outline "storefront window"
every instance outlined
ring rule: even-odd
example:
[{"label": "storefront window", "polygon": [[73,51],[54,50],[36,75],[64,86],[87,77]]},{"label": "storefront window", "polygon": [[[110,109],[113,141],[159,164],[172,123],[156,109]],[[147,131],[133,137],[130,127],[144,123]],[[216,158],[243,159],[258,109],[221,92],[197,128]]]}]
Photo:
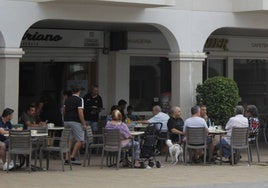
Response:
[{"label": "storefront window", "polygon": [[234,62],[234,79],[237,83],[239,90],[239,94],[241,98],[242,103],[247,104],[253,104],[257,106],[260,113],[261,112],[267,112],[268,96],[268,60],[264,60],[242,59],[235,59]]},{"label": "storefront window", "polygon": [[130,104],[134,106],[135,111],[151,111],[153,105],[157,104],[161,105],[164,111],[168,111],[170,107],[169,104],[170,104],[171,82],[171,65],[170,61],[166,58],[158,57],[142,57],[136,56],[130,58]]},{"label": "storefront window", "polygon": [[203,72],[203,80],[207,80],[205,79],[213,77],[218,76],[226,76],[226,60],[224,59],[206,59],[205,63],[204,61]]}]

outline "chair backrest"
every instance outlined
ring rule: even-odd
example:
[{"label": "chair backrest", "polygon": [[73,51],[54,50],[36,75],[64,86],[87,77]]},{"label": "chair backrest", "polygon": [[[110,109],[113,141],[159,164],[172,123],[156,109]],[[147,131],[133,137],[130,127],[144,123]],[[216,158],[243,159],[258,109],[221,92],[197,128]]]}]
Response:
[{"label": "chair backrest", "polygon": [[205,127],[187,127],[186,130],[186,144],[191,145],[206,145],[206,141],[207,135]]},{"label": "chair backrest", "polygon": [[92,131],[91,126],[87,126],[86,130],[85,131],[85,139],[88,144],[92,144],[93,142],[93,135]]},{"label": "chair backrest", "polygon": [[31,134],[30,130],[22,130],[24,131],[16,130],[10,130],[9,133],[9,148],[10,150],[15,149],[23,149],[28,150],[32,148],[31,139]]},{"label": "chair backrest", "polygon": [[65,127],[62,132],[60,140],[60,148],[68,148],[69,139],[71,131],[71,128],[69,127]]},{"label": "chair backrest", "polygon": [[37,133],[48,133],[48,129],[45,125],[45,127],[43,126],[40,126],[36,127],[27,127],[27,130],[37,130]]},{"label": "chair backrest", "polygon": [[103,131],[103,145],[104,149],[111,149],[115,150],[115,151],[120,149],[121,145],[120,130],[118,129],[110,129],[104,128]]},{"label": "chair backrest", "polygon": [[234,127],[232,128],[231,141],[231,146],[236,147],[243,147],[248,146],[248,127]]}]

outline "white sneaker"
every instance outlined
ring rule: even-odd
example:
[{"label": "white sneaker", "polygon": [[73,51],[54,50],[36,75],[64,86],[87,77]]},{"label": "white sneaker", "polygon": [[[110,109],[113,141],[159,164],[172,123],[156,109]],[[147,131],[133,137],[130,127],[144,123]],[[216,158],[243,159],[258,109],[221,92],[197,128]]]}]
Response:
[{"label": "white sneaker", "polygon": [[[14,167],[14,163],[12,159],[9,164],[9,170],[13,169]],[[7,169],[7,162],[5,162],[5,164],[3,166],[3,170],[6,171]]]},{"label": "white sneaker", "polygon": [[3,170],[6,171],[7,169],[7,162],[5,162],[3,166]]}]

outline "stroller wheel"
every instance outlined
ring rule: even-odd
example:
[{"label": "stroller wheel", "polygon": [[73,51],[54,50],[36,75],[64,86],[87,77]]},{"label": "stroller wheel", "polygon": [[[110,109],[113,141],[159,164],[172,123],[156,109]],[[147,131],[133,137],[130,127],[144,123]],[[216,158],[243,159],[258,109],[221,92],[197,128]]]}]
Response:
[{"label": "stroller wheel", "polygon": [[154,162],[151,161],[147,164],[151,167],[153,167],[154,166]]},{"label": "stroller wheel", "polygon": [[161,165],[160,161],[156,161],[156,167],[159,168],[161,167]]}]

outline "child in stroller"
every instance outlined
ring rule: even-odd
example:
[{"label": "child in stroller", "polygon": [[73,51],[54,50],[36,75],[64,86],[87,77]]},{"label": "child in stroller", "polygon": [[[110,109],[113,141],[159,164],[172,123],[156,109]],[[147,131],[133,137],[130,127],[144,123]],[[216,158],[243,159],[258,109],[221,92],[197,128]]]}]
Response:
[{"label": "child in stroller", "polygon": [[[159,155],[160,153],[158,149],[157,150],[158,137],[159,137],[162,124],[160,123],[153,123],[149,123],[145,131],[145,132],[142,144],[141,145],[141,156],[139,157],[143,158],[145,163],[147,163],[148,166],[153,167],[155,163],[156,165],[156,167],[160,169],[161,165],[160,161],[156,160],[155,156]],[[160,124],[160,128],[159,129],[159,124]]]}]

